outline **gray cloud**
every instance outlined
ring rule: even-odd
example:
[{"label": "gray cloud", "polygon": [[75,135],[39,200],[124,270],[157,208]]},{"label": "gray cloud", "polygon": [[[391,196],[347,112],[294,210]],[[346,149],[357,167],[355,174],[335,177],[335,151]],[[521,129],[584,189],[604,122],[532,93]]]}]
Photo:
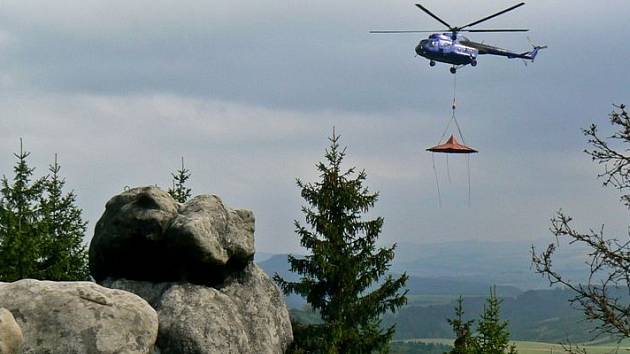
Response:
[{"label": "gray cloud", "polygon": [[[256,2],[246,5],[224,2],[157,2],[151,6],[109,2],[87,2],[81,6],[69,5],[52,6],[44,11],[28,1],[7,6],[0,17],[15,41],[4,60],[4,67],[15,74],[20,82],[47,90],[112,94],[165,92],[240,101],[256,104],[315,110],[322,106],[350,110],[388,110],[400,107],[417,110],[423,99],[431,102],[449,92],[450,82],[444,79],[445,66],[428,71],[425,59],[413,58],[413,49],[420,35],[383,36],[370,35],[366,32],[374,27],[402,28],[435,27],[433,21],[407,2],[381,3],[374,1],[339,5],[333,2],[307,3],[299,6],[290,1]],[[571,5],[531,3],[516,12],[490,22],[492,26],[532,27],[532,38],[552,46],[540,57],[544,64],[525,68],[518,62],[497,58],[483,58],[478,69],[461,74],[472,82],[472,90],[486,89],[489,78],[517,89],[536,75],[562,87],[572,88],[594,78],[592,85],[607,82],[604,78],[618,74],[618,68],[606,64],[620,62],[630,55],[629,49],[614,43],[623,43],[628,36],[626,21],[619,15],[629,6],[620,1],[606,6],[580,1]],[[506,2],[494,1],[465,11],[454,7],[455,1],[429,5],[452,22],[465,22],[506,6]],[[489,35],[481,38],[506,47],[525,50],[529,45],[523,35]],[[606,18],[606,46],[601,46],[601,18]],[[514,97],[526,99],[531,95],[526,91],[515,93]],[[488,94],[482,103],[489,104],[496,95]],[[608,90],[613,92],[622,86],[614,85]]]},{"label": "gray cloud", "polygon": [[[0,173],[9,174],[19,137],[23,137],[40,174],[58,151],[70,187],[75,188],[92,224],[98,218],[107,199],[127,185],[169,184],[169,175],[183,155],[193,172],[192,186],[197,193],[218,193],[232,206],[252,208],[257,216],[258,249],[277,252],[298,249],[291,220],[299,216],[300,198],[293,179],[315,180],[314,163],[321,157],[333,124],[349,147],[348,162],[367,169],[371,188],[382,193],[374,213],[386,216],[385,242],[467,239],[528,239],[546,236],[549,216],[560,207],[590,223],[606,222],[614,232],[624,232],[624,212],[614,191],[603,191],[594,177],[598,171],[584,154],[580,129],[594,121],[604,125],[612,102],[627,102],[629,73],[625,67],[630,51],[624,44],[630,33],[624,14],[630,10],[628,2],[531,2],[519,10],[489,23],[488,27],[530,27],[532,40],[551,46],[530,66],[501,58],[482,57],[478,68],[465,68],[458,75],[458,116],[468,142],[482,152],[471,159],[472,207],[466,207],[467,184],[464,159],[449,159],[452,183],[447,183],[444,157],[435,156],[445,205],[438,209],[431,155],[423,150],[437,141],[450,115],[453,78],[443,65],[430,69],[425,59],[412,57],[419,35],[379,36],[367,34],[370,29],[434,28],[435,23],[407,1],[383,2],[283,1],[247,3],[192,1],[123,2],[94,0],[81,2],[11,2],[0,8],[0,148]],[[466,9],[457,1],[425,4],[453,23],[466,23],[512,4],[504,1],[488,1]],[[485,41],[513,49],[527,49],[527,39],[520,35],[486,35]]]}]

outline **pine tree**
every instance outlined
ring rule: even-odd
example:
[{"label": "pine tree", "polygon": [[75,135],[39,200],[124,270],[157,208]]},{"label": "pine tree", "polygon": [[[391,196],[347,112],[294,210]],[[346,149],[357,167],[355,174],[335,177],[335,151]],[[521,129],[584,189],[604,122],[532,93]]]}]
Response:
[{"label": "pine tree", "polygon": [[455,309],[455,318],[447,320],[453,329],[456,336],[454,347],[450,352],[450,354],[473,354],[477,353],[478,349],[477,341],[475,339],[472,335],[472,331],[471,327],[475,320],[464,321],[463,317],[464,313],[463,306],[463,299],[461,295],[457,301]]},{"label": "pine tree", "polygon": [[390,275],[385,275],[394,257],[395,245],[389,248],[377,248],[375,245],[383,224],[383,217],[365,221],[362,217],[377,201],[378,193],[371,193],[364,185],[367,176],[365,171],[356,173],[354,167],[342,172],[341,163],[346,154],[339,146],[339,138],[333,130],[329,148],[325,151],[325,161],[317,164],[320,180],[314,183],[305,183],[298,179],[297,183],[303,197],[309,206],[302,208],[308,228],[295,220],[296,231],[302,245],[311,252],[303,258],[289,256],[290,270],[302,276],[297,282],[286,281],[276,274],[274,278],[286,294],[295,293],[303,296],[312,307],[321,314],[324,324],[309,327],[302,332],[295,346],[309,353],[362,353],[387,352],[389,343],[394,333],[394,326],[384,329],[380,325],[380,316],[388,311],[394,311],[406,303],[406,292],[400,292],[408,278],[406,274],[395,278]]},{"label": "pine tree", "polygon": [[64,195],[63,190],[66,181],[60,175],[61,166],[59,166],[56,153],[54,163],[49,166],[50,176],[44,183],[45,193],[40,199],[41,207],[43,235],[42,250],[42,277],[51,280],[89,280],[89,275],[87,251],[83,240],[88,222],[82,220],[82,210],[76,206],[76,195],[72,191]]},{"label": "pine tree", "polygon": [[507,351],[511,353],[515,352],[515,348],[509,344],[509,335],[508,322],[500,320],[500,306],[503,301],[496,296],[496,289],[494,286],[491,290],[490,297],[486,299],[486,304],[477,328],[478,334],[478,344],[482,353],[487,354],[502,354]]},{"label": "pine tree", "polygon": [[181,168],[176,171],[176,173],[171,173],[173,179],[172,182],[172,188],[169,188],[168,193],[177,201],[181,203],[185,203],[192,195],[191,189],[186,186],[186,182],[191,176],[190,170],[184,168],[184,159],[182,156],[181,161]]},{"label": "pine tree", "polygon": [[14,175],[11,182],[5,175],[1,178],[0,201],[0,281],[11,282],[27,277],[34,278],[40,278],[39,268],[41,237],[41,226],[39,219],[38,199],[42,192],[44,181],[41,179],[32,181],[34,168],[29,167],[27,159],[30,153],[23,150],[22,139],[20,139],[20,153],[13,155],[17,158],[17,162],[13,169]]}]

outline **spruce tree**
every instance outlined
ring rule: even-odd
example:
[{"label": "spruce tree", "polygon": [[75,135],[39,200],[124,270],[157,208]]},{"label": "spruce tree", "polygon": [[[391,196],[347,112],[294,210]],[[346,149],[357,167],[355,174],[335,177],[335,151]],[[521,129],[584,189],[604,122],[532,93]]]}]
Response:
[{"label": "spruce tree", "polygon": [[41,225],[39,221],[39,213],[38,200],[42,192],[44,183],[42,179],[32,181],[34,168],[29,167],[27,158],[31,153],[23,151],[22,140],[20,138],[20,153],[15,155],[17,162],[13,169],[14,175],[11,182],[4,174],[1,180],[0,199],[0,281],[10,282],[28,277],[37,278],[41,276],[39,269],[41,238]]},{"label": "spruce tree", "polygon": [[295,293],[303,296],[312,307],[321,314],[324,324],[311,326],[304,330],[294,346],[308,353],[364,353],[387,352],[390,340],[394,333],[394,326],[384,329],[380,325],[380,316],[388,311],[394,311],[406,303],[406,291],[401,292],[408,277],[404,274],[398,277],[386,274],[394,257],[395,245],[389,248],[377,248],[375,244],[383,224],[383,217],[367,220],[362,217],[377,201],[379,193],[371,193],[364,184],[367,177],[365,170],[356,173],[354,167],[343,171],[341,165],[347,151],[339,148],[339,138],[334,131],[325,154],[325,161],[316,164],[321,179],[314,183],[305,183],[298,179],[297,184],[307,205],[301,208],[309,227],[303,226],[299,221],[295,221],[296,231],[301,243],[310,253],[303,258],[289,256],[290,270],[302,276],[295,282],[284,280],[277,273],[274,278],[286,294]]},{"label": "spruce tree", "polygon": [[192,195],[191,189],[186,186],[186,182],[190,177],[191,174],[189,170],[184,167],[184,159],[182,156],[181,161],[181,168],[176,171],[176,173],[171,173],[172,179],[172,186],[167,192],[177,201],[181,203],[185,203]]},{"label": "spruce tree", "polygon": [[481,353],[488,354],[502,354],[506,352],[511,353],[516,353],[515,348],[509,344],[509,335],[508,322],[500,320],[500,306],[503,301],[496,296],[496,289],[494,286],[491,290],[490,297],[486,299],[486,304],[477,328],[478,334],[478,343]]},{"label": "spruce tree", "polygon": [[463,299],[461,295],[457,301],[455,308],[455,318],[447,320],[453,329],[456,336],[454,347],[450,352],[450,354],[474,354],[478,352],[478,347],[477,342],[473,336],[471,327],[475,320],[464,321],[463,317],[464,313],[463,306]]},{"label": "spruce tree", "polygon": [[476,336],[472,334],[471,327],[474,321],[464,321],[463,316],[463,298],[460,296],[456,304],[455,311],[455,318],[447,320],[452,327],[456,337],[453,348],[448,354],[517,354],[516,347],[509,344],[509,337],[508,322],[500,320],[500,306],[502,301],[496,295],[496,288],[493,287],[488,298],[479,322],[478,323]]},{"label": "spruce tree", "polygon": [[51,280],[89,280],[89,275],[87,251],[83,240],[88,222],[82,220],[82,210],[76,206],[76,195],[72,191],[66,194],[62,193],[66,181],[60,175],[61,167],[58,162],[56,153],[54,163],[49,166],[50,175],[44,183],[45,193],[40,200],[41,206],[43,237],[42,248],[42,277]]}]

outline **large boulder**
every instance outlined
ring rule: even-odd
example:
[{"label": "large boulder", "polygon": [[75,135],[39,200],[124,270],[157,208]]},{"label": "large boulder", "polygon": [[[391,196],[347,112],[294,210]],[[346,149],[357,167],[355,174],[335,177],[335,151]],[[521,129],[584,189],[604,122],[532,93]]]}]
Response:
[{"label": "large boulder", "polygon": [[104,353],[147,354],[153,352],[158,330],[158,319],[157,314],[146,301],[134,294],[119,290],[109,289],[90,282],[57,282],[26,279],[11,283],[0,283],[0,306],[11,311],[22,330],[24,341],[21,353],[99,354]]},{"label": "large boulder", "polygon": [[167,193],[156,187],[140,187],[131,189],[114,197],[107,203],[105,212],[96,224],[94,236],[89,249],[91,274],[98,282],[108,277],[161,282],[186,281],[198,284],[209,285],[219,284],[230,275],[243,269],[254,256],[254,217],[252,211],[226,208],[219,197],[212,195],[197,196],[185,204],[178,203]]},{"label": "large boulder", "polygon": [[4,308],[0,308],[0,354],[17,354],[23,342],[23,336],[20,328],[10,311]]},{"label": "large boulder", "polygon": [[248,353],[267,354],[284,353],[293,339],[289,314],[279,289],[259,267],[251,262],[241,273],[232,275],[222,284],[214,288],[181,282],[177,283],[154,283],[121,279],[115,280],[109,279],[104,282],[106,286],[127,290],[144,297],[158,312],[160,324],[158,339],[158,346],[163,354]]},{"label": "large boulder", "polygon": [[147,300],[159,315],[158,349],[164,354],[243,353],[272,354],[285,352],[292,340],[292,331],[288,311],[280,291],[267,275],[252,262],[254,254],[254,217],[252,211],[227,208],[218,196],[202,194],[183,204],[178,203],[168,194],[156,187],[142,187],[131,189],[114,197],[107,203],[105,212],[96,225],[94,237],[90,245],[90,267],[92,276],[103,285],[132,292]]}]

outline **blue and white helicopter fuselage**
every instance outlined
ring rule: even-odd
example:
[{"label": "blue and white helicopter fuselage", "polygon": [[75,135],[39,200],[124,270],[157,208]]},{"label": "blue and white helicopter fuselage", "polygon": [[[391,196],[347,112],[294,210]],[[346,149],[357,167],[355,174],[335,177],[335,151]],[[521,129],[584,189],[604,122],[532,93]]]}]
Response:
[{"label": "blue and white helicopter fuselage", "polygon": [[447,34],[442,34],[436,33],[429,36],[430,38],[420,41],[415,50],[417,54],[431,60],[431,66],[435,65],[435,61],[456,65],[469,65],[476,66],[477,62],[477,57],[479,54],[479,50],[473,47],[462,44],[459,40],[468,40],[464,37],[459,37],[454,40]]},{"label": "blue and white helicopter fuselage", "polygon": [[456,67],[468,65],[477,66],[477,56],[485,54],[503,56],[511,59],[517,58],[534,61],[539,50],[547,47],[545,46],[534,46],[533,50],[520,53],[514,52],[494,46],[472,41],[464,36],[447,33],[433,33],[427,39],[421,40],[414,50],[417,54],[430,60],[430,65],[434,66],[437,62],[441,62],[453,65],[451,72],[455,73]]},{"label": "blue and white helicopter fuselage", "polygon": [[448,29],[448,33],[435,33],[438,31],[416,30],[388,30],[370,31],[370,33],[431,33],[427,39],[421,40],[414,50],[417,54],[430,60],[430,66],[435,66],[437,61],[453,65],[450,69],[451,73],[456,73],[457,68],[466,65],[477,66],[477,56],[485,54],[503,56],[510,59],[517,58],[534,61],[538,51],[547,47],[545,46],[534,46],[533,50],[525,52],[518,53],[482,43],[472,41],[458,33],[463,32],[525,32],[529,29],[500,28],[490,29],[469,29],[471,27],[513,10],[526,4],[522,2],[498,12],[462,26],[453,26],[436,15],[420,4],[415,4],[418,8],[442,24]]}]

